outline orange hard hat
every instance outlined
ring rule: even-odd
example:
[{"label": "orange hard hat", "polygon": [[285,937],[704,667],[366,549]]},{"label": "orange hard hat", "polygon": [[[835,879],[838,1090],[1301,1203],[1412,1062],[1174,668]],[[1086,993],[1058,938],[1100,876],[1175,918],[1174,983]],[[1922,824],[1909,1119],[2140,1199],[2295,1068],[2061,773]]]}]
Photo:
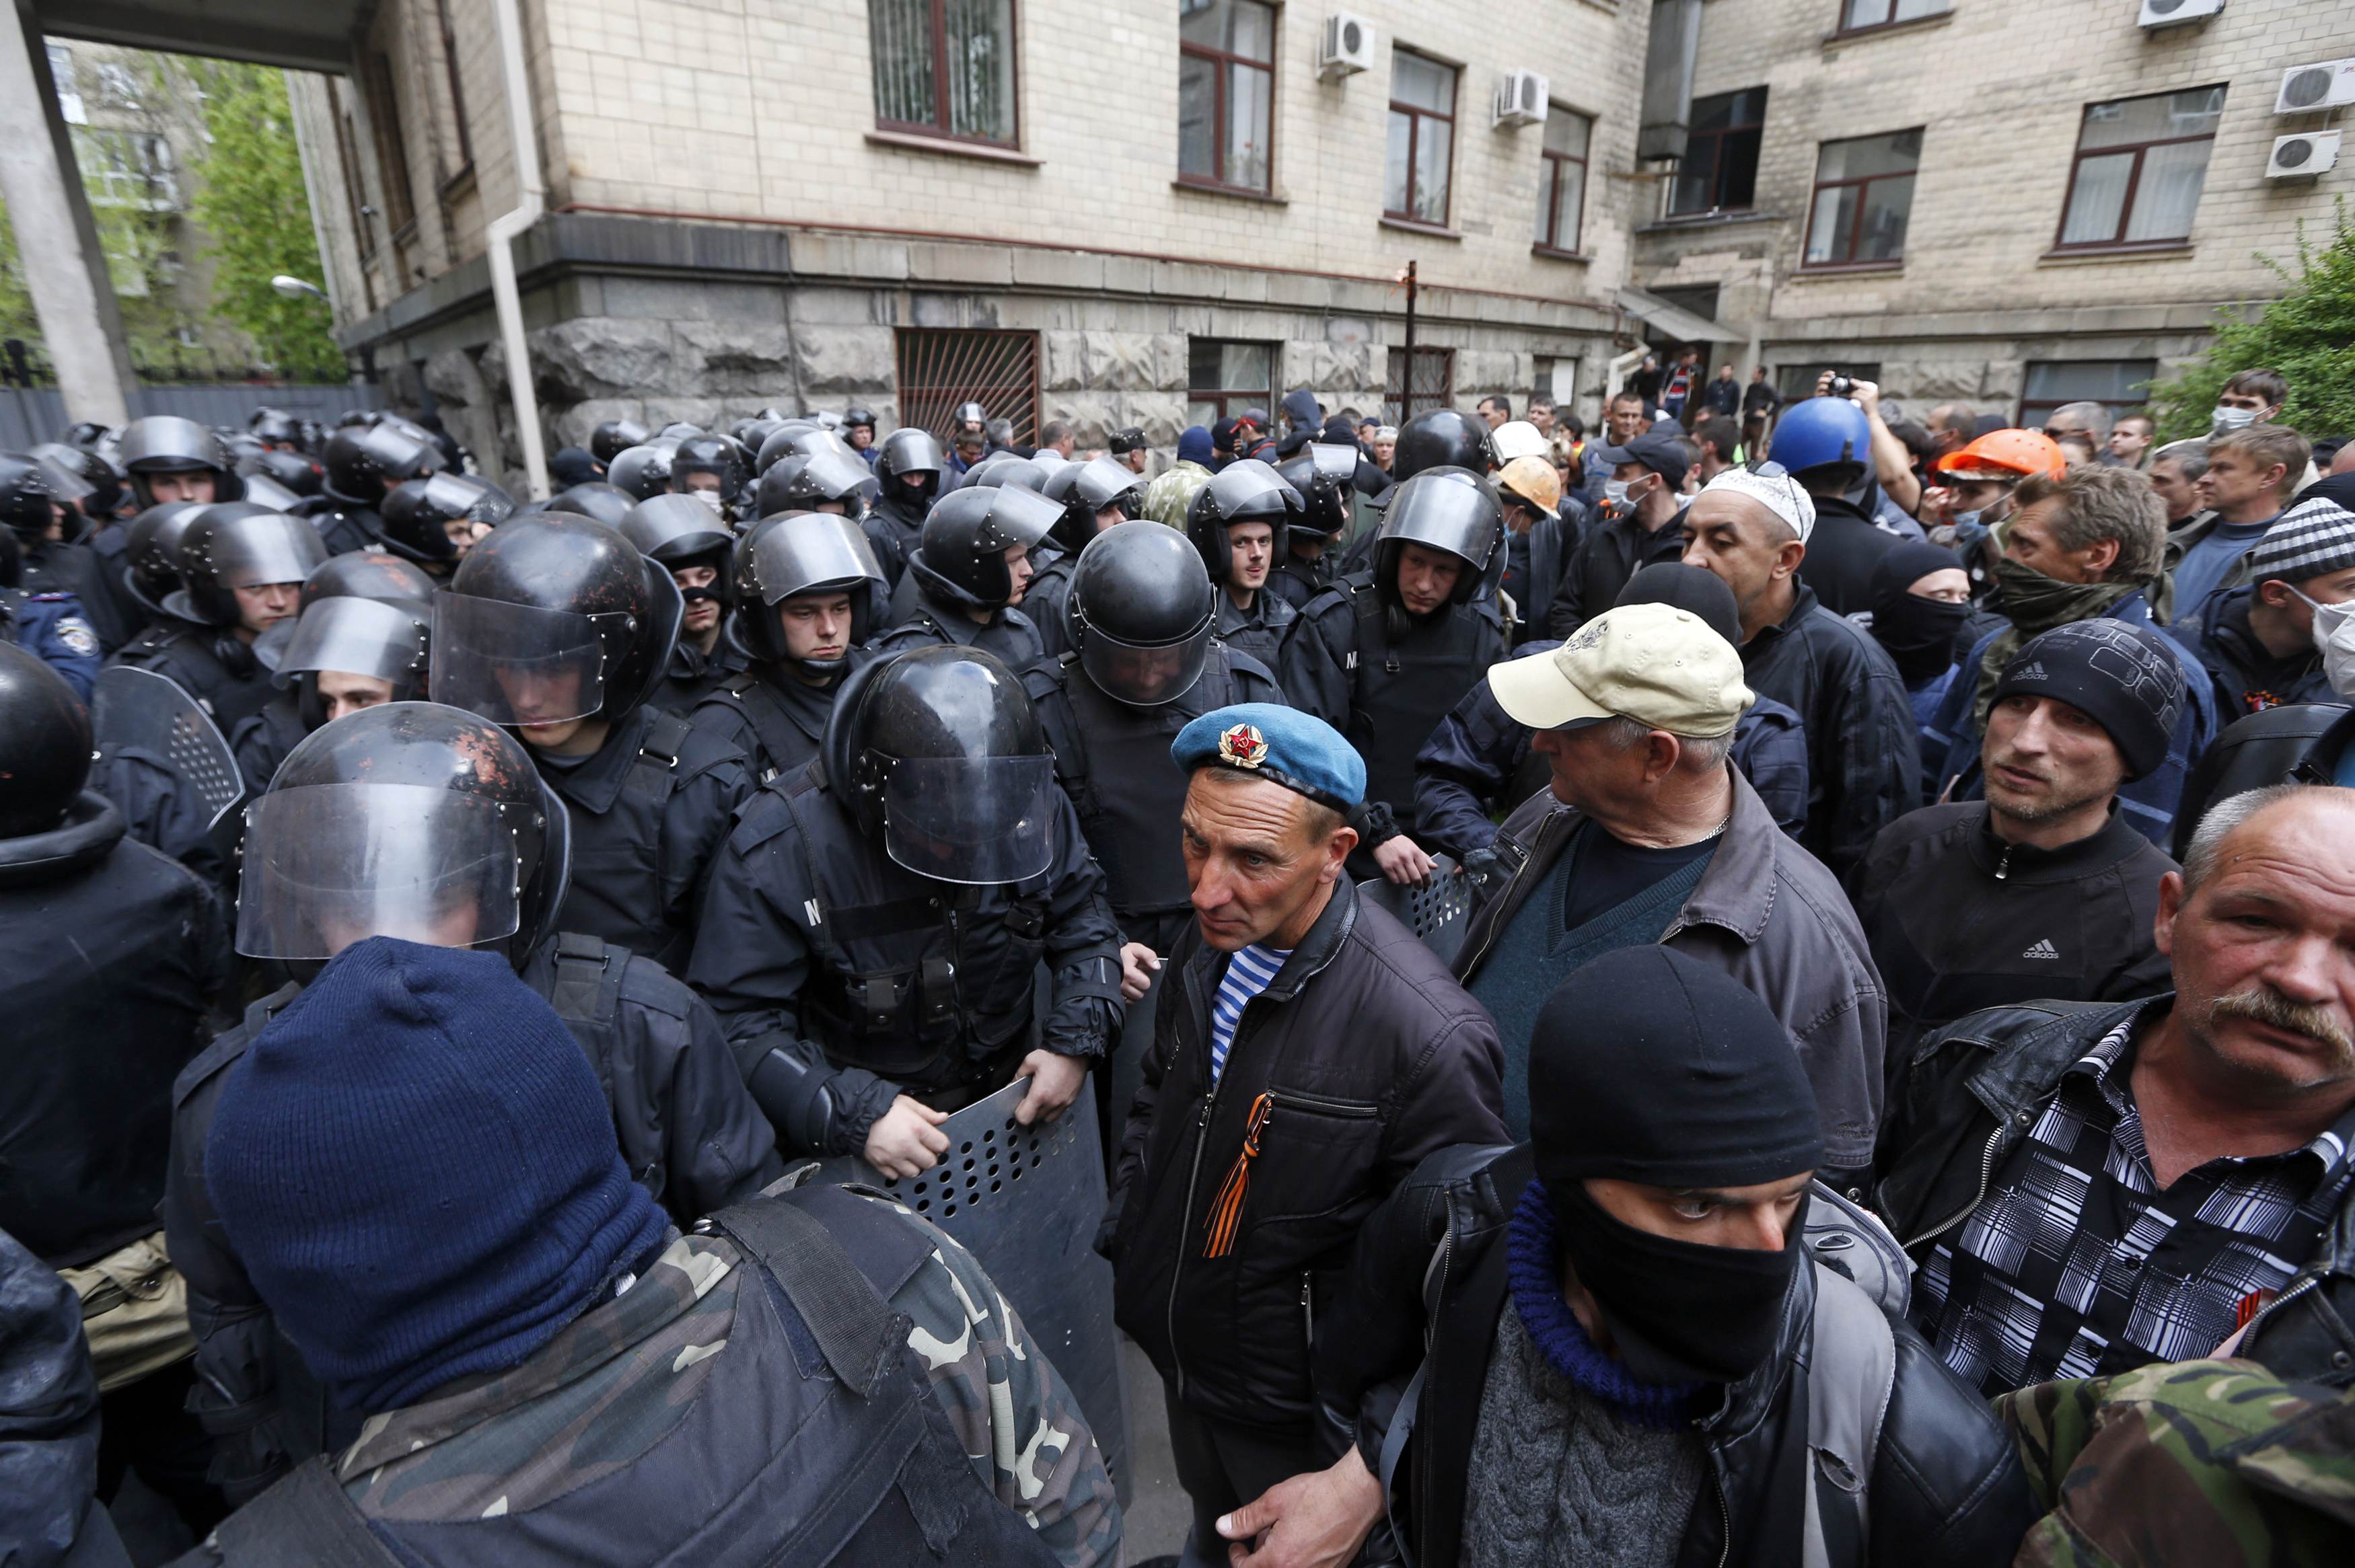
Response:
[{"label": "orange hard hat", "polygon": [[2056,442],[2040,431],[2008,427],[1981,435],[1958,450],[1938,460],[1934,466],[1937,471],[1960,479],[2018,479],[2039,471],[2057,476],[2066,470],[2066,458]]},{"label": "orange hard hat", "polygon": [[1552,514],[1559,509],[1562,490],[1559,472],[1551,462],[1543,458],[1532,455],[1514,459],[1502,469],[1497,477],[1498,488],[1513,493],[1537,506],[1542,514]]}]

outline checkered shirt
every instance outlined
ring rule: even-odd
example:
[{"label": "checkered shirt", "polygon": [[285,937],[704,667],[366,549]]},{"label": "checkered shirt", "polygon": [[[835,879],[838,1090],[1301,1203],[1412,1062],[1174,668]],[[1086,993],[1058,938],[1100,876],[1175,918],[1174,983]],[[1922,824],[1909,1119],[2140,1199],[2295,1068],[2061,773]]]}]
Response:
[{"label": "checkered shirt", "polygon": [[2312,1252],[2355,1176],[2347,1150],[2355,1135],[2355,1111],[2298,1150],[2260,1158],[2214,1158],[2158,1192],[2128,1086],[2136,1024],[2157,1016],[2147,1007],[2113,1030],[2068,1069],[2029,1134],[2012,1148],[1973,1214],[1934,1247],[1914,1281],[1913,1316],[1945,1362],[1989,1395],[2054,1379],[2109,1375],[2149,1362],[2207,1357],[2238,1327],[2244,1300],[2284,1287]]}]

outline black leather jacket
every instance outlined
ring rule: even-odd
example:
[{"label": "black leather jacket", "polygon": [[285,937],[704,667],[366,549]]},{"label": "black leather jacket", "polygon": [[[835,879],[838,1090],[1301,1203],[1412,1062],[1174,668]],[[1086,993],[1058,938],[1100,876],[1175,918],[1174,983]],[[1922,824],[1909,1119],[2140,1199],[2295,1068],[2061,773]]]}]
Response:
[{"label": "black leather jacket", "polygon": [[[1364,1225],[1349,1288],[1319,1329],[1314,1376],[1327,1423],[1354,1440],[1377,1475],[1381,1445],[1406,1380],[1429,1349],[1420,1406],[1392,1493],[1392,1513],[1423,1563],[1454,1563],[1461,1545],[1473,1442],[1499,1312],[1509,1308],[1505,1233],[1534,1165],[1528,1146],[1444,1150],[1423,1163]],[[1902,1322],[1892,1324],[1897,1365],[1868,1490],[1870,1538],[1852,1563],[1878,1568],[1967,1568],[2009,1562],[2036,1513],[2011,1441],[1987,1404],[1945,1368],[1920,1336]],[[1728,1387],[1724,1405],[1700,1424],[1708,1446],[1710,1501],[1696,1504],[1676,1556],[1679,1568],[1798,1562],[1798,1543],[1788,1528],[1804,1510],[1791,1491],[1806,1485],[1805,1370],[1812,1354],[1817,1283],[1813,1268],[1794,1269],[1775,1351],[1750,1376]]]}]

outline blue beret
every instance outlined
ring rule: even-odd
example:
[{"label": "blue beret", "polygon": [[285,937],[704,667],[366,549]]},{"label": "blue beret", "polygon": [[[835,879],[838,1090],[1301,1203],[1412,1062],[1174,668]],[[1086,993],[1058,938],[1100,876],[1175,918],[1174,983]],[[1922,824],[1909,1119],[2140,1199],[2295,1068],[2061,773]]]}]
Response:
[{"label": "blue beret", "polygon": [[1347,813],[1362,802],[1366,781],[1365,765],[1357,752],[1333,726],[1308,714],[1283,705],[1254,703],[1224,707],[1192,720],[1180,731],[1172,746],[1172,758],[1187,772],[1207,766],[1221,766],[1257,775]]}]

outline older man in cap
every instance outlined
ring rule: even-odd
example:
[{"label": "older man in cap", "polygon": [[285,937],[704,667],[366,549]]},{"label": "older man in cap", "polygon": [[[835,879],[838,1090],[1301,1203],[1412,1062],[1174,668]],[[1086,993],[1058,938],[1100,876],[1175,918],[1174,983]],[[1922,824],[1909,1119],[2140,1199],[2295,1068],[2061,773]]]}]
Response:
[{"label": "older man in cap", "polygon": [[1785,833],[1728,757],[1739,718],[1753,701],[1736,650],[1694,613],[1658,603],[1619,605],[1590,622],[1549,655],[1503,662],[1488,671],[1489,690],[1552,767],[1552,784],[1509,816],[1495,847],[1511,874],[1475,912],[1455,969],[1496,1019],[1505,1054],[1507,1122],[1515,1138],[1529,1136],[1529,1044],[1540,1007],[1572,969],[1609,951],[1660,942],[1722,969],[1761,998],[1784,1025],[1813,1086],[1822,1122],[1828,1179],[1870,1166],[1881,1099],[1885,1031],[1882,987],[1852,911],[1831,874]]},{"label": "older man in cap", "polygon": [[1284,1478],[1322,1466],[1307,1357],[1316,1320],[1348,1268],[1359,1224],[1427,1153],[1452,1144],[1503,1142],[1497,1035],[1487,1015],[1404,926],[1357,895],[1342,869],[1358,838],[1346,817],[1363,797],[1365,768],[1350,745],[1326,723],[1282,705],[1246,703],[1199,716],[1179,732],[1171,755],[1191,776],[1179,829],[1196,923],[1169,957],[1153,1043],[1122,1142],[1112,1206],[1117,1319],[1163,1373],[1174,1458],[1196,1514],[1187,1564],[1224,1561],[1216,1520]]}]

